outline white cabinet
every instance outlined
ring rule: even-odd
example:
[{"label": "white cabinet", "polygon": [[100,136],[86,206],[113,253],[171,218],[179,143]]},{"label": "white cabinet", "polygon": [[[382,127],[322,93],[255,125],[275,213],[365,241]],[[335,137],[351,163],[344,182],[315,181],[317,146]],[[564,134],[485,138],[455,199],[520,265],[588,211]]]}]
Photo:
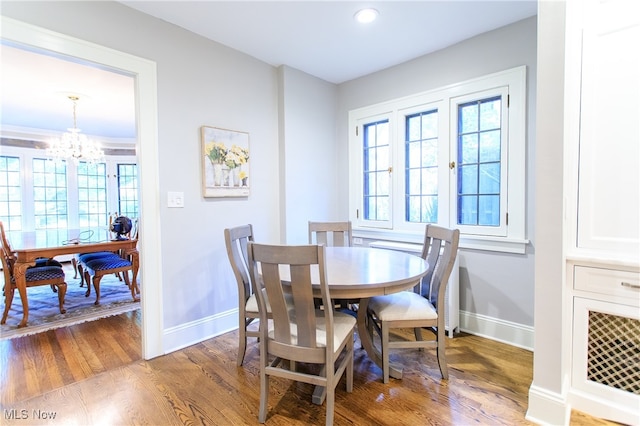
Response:
[{"label": "white cabinet", "polygon": [[567,331],[571,340],[570,362],[571,378],[568,399],[573,408],[593,415],[628,424],[640,424],[640,51],[637,46],[640,41],[640,3],[624,0],[569,0],[567,4],[567,18],[565,78],[565,142],[567,218],[566,259],[567,311],[572,313]]},{"label": "white cabinet", "polygon": [[572,407],[595,416],[614,420],[621,423],[633,425],[640,423],[640,310],[636,307],[612,303],[596,299],[574,297],[573,330],[574,336],[573,343],[571,387],[571,403]]},{"label": "white cabinet", "polygon": [[605,252],[610,255],[638,258],[640,243],[640,221],[637,216],[640,209],[640,107],[640,51],[638,47],[640,40],[640,6],[635,2],[619,0],[605,2],[587,1],[584,12],[583,43],[580,79],[579,166],[577,248]]}]

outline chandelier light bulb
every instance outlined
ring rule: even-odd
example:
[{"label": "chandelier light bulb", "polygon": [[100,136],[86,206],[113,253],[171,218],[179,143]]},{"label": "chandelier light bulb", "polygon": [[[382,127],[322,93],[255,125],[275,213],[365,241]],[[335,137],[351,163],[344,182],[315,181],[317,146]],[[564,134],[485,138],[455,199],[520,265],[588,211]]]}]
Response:
[{"label": "chandelier light bulb", "polygon": [[89,140],[86,135],[81,134],[81,130],[77,127],[77,119],[76,110],[79,97],[75,96],[68,96],[73,103],[73,128],[67,128],[68,131],[62,134],[60,138],[51,141],[47,153],[52,160],[56,161],[71,160],[75,163],[79,161],[86,161],[90,163],[95,163],[104,161],[104,153],[97,142]]}]

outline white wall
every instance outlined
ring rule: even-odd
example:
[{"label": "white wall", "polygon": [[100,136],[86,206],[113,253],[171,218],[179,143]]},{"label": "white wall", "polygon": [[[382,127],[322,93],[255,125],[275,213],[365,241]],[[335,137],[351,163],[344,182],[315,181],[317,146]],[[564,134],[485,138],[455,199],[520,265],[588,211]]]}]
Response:
[{"label": "white wall", "polygon": [[[521,65],[527,65],[527,163],[526,236],[532,241],[524,255],[502,254],[468,250],[462,250],[460,254],[460,302],[463,313],[462,327],[500,339],[513,340],[510,336],[500,333],[501,329],[507,328],[521,335],[516,338],[521,346],[533,347],[534,254],[535,248],[534,229],[534,186],[536,78],[536,51],[537,23],[535,17],[477,36],[445,49],[397,66],[340,85],[338,95],[338,133],[340,140],[340,173],[348,173],[347,151],[348,133],[347,112],[352,109],[433,89]],[[340,192],[342,210],[347,208],[348,193],[346,188]]]},{"label": "white wall", "polygon": [[543,225],[536,228],[537,247],[535,265],[535,319],[534,374],[529,396],[528,419],[545,424],[567,424],[570,416],[569,408],[565,403],[565,395],[569,381],[570,368],[566,363],[570,358],[566,356],[570,342],[563,340],[563,331],[566,321],[570,321],[571,313],[563,311],[566,304],[564,293],[564,254],[563,250],[564,222],[563,211],[564,207],[563,188],[564,117],[565,11],[565,2],[538,2],[539,27],[538,42],[539,47],[538,58],[539,67],[538,78],[539,95],[537,109],[539,113],[536,149],[537,160],[535,165],[536,177],[536,220]]}]

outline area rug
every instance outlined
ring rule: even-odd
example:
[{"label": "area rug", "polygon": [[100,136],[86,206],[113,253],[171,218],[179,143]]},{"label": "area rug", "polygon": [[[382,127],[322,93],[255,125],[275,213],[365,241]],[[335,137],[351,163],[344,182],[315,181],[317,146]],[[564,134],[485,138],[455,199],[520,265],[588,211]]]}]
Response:
[{"label": "area rug", "polygon": [[[10,339],[94,320],[135,310],[140,308],[140,302],[134,302],[128,287],[114,275],[104,276],[100,283],[101,293],[100,305],[95,307],[95,293],[92,286],[90,296],[85,298],[86,286],[79,287],[79,278],[74,280],[70,267],[65,267],[67,287],[65,302],[66,314],[59,314],[58,295],[48,286],[31,287],[27,289],[29,305],[29,319],[27,327],[19,328],[17,327],[22,318],[23,311],[19,293],[15,291],[14,299],[7,320],[6,324],[0,326],[0,340]],[[0,308],[0,316],[4,309],[4,297],[2,297],[2,304]]]}]

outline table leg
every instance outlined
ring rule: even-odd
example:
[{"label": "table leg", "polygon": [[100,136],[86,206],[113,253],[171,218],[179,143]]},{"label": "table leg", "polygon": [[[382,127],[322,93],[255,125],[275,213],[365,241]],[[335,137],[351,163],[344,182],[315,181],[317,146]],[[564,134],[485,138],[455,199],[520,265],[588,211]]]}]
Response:
[{"label": "table leg", "polygon": [[[358,327],[358,333],[362,346],[365,350],[370,358],[377,365],[382,369],[382,358],[380,352],[374,344],[372,336],[367,328],[367,312],[369,300],[368,298],[362,298],[359,303],[357,323]],[[402,366],[395,364],[390,364],[389,371],[390,377],[398,379],[402,379]]]}]

